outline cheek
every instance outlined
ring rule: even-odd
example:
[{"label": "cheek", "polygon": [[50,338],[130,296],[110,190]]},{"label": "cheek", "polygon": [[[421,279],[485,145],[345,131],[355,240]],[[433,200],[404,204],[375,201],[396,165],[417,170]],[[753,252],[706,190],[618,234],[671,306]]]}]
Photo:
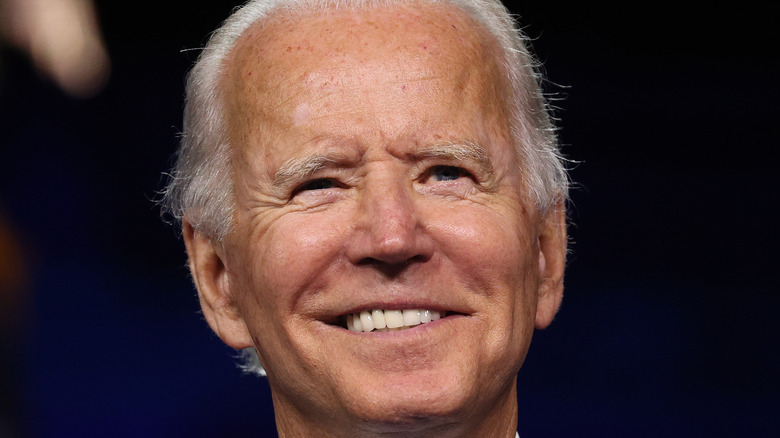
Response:
[{"label": "cheek", "polygon": [[506,369],[510,373],[516,373],[525,356],[532,335],[538,278],[536,267],[538,263],[534,255],[533,232],[530,228],[526,217],[503,209],[479,208],[463,208],[445,220],[438,221],[439,242],[447,264],[449,273],[457,278],[459,283],[473,292],[483,330],[479,332],[479,339],[475,340],[482,352],[480,356],[482,368],[486,370]]},{"label": "cheek", "polygon": [[[296,348],[299,330],[294,328],[296,310],[304,300],[314,298],[318,291],[326,288],[324,273],[333,268],[332,263],[338,256],[341,246],[343,230],[336,225],[343,222],[336,218],[317,214],[288,214],[277,218],[264,228],[248,232],[237,238],[234,254],[240,254],[231,261],[231,291],[235,296],[241,314],[247,324],[262,357],[268,359],[267,352],[276,352],[272,356],[291,358],[283,352]],[[273,367],[273,361],[265,363]]]},{"label": "cheek", "polygon": [[347,223],[335,213],[295,213],[286,215],[276,220],[259,236],[249,243],[253,254],[250,260],[254,263],[254,291],[285,305],[287,311],[291,311],[295,302],[303,291],[315,291],[327,285],[317,283],[327,276],[321,275],[332,267],[334,260],[338,259],[347,229],[342,224]]},{"label": "cheek", "polygon": [[527,267],[532,265],[531,248],[528,229],[524,226],[526,222],[522,216],[515,214],[503,214],[495,209],[475,206],[470,208],[450,209],[448,213],[433,220],[432,232],[439,235],[437,239],[444,255],[454,264],[457,275],[466,275],[470,277],[474,290],[481,290],[487,292],[500,290],[507,292],[522,288],[522,284],[527,278]]}]

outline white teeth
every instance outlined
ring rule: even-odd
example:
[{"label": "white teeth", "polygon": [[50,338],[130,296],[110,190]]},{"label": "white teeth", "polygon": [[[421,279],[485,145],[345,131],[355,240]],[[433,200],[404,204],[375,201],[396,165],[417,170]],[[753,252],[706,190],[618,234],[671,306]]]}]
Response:
[{"label": "white teeth", "polygon": [[372,319],[372,313],[367,311],[362,311],[360,314],[360,319],[363,331],[366,332],[371,332],[375,328]]},{"label": "white teeth", "polygon": [[357,332],[388,331],[394,331],[412,327],[440,319],[441,315],[439,311],[423,309],[386,310],[377,309],[370,311],[362,311],[358,313],[353,313],[346,316],[346,321],[348,330]]},{"label": "white teeth", "polygon": [[386,324],[388,328],[399,328],[404,325],[403,320],[403,316],[402,311],[398,310],[390,310],[385,312],[385,318]]},{"label": "white teeth", "polygon": [[420,316],[420,311],[417,309],[407,309],[403,311],[403,315],[404,325],[408,326],[412,326],[419,325],[421,321]]},{"label": "white teeth", "polygon": [[378,310],[373,310],[372,315],[375,329],[382,329],[386,328],[385,316],[384,315],[384,311],[376,309]]}]

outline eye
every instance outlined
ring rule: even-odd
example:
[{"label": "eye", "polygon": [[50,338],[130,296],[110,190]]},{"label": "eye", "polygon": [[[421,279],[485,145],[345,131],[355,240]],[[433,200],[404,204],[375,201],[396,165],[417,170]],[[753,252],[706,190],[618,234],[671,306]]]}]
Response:
[{"label": "eye", "polygon": [[308,191],[315,191],[329,189],[334,188],[338,186],[336,182],[332,179],[317,179],[306,182],[302,184],[295,188],[292,195],[294,196],[301,192]]},{"label": "eye", "polygon": [[430,177],[437,181],[453,181],[465,176],[468,176],[468,173],[463,169],[458,167],[452,166],[435,166],[430,169]]}]

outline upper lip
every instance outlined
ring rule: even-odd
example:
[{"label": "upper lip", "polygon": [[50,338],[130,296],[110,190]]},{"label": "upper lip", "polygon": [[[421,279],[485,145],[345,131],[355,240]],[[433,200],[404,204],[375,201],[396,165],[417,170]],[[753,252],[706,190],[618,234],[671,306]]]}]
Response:
[{"label": "upper lip", "polygon": [[423,309],[437,311],[441,312],[445,311],[454,312],[458,312],[455,310],[442,305],[420,304],[405,304],[401,305],[397,304],[374,304],[370,305],[364,305],[350,309],[342,313],[343,314],[358,313],[362,311],[370,311],[378,309],[381,310],[395,310],[418,309]]}]

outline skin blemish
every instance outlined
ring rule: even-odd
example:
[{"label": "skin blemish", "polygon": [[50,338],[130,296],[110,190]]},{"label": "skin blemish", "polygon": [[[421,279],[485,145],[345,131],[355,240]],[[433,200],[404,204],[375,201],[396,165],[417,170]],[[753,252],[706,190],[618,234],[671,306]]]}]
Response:
[{"label": "skin blemish", "polygon": [[294,125],[298,126],[307,122],[311,117],[311,108],[305,101],[297,106],[293,112],[292,116]]},{"label": "skin blemish", "polygon": [[401,89],[404,90],[406,90],[406,85],[402,85]]},{"label": "skin blemish", "polygon": [[434,37],[428,37],[418,43],[418,47],[424,51],[435,51],[438,47],[438,39]]}]

